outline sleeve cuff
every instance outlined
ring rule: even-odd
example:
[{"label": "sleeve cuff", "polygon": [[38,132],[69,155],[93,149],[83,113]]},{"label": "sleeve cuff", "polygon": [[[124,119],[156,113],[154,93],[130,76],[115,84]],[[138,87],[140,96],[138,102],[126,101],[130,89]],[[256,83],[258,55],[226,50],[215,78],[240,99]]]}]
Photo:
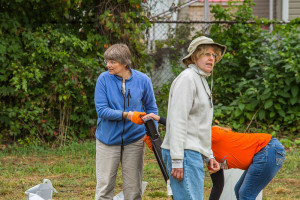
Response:
[{"label": "sleeve cuff", "polygon": [[209,157],[203,156],[205,155],[202,156],[204,161],[208,166],[209,164],[209,160],[211,159],[215,159],[212,153]]},{"label": "sleeve cuff", "polygon": [[181,160],[175,159],[177,160],[172,160],[172,168],[183,168],[183,160]]}]

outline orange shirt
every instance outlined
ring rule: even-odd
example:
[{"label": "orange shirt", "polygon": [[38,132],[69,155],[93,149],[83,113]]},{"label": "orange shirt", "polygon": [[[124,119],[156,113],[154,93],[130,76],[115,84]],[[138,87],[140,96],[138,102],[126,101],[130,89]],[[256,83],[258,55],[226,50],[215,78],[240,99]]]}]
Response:
[{"label": "orange shirt", "polygon": [[253,156],[264,147],[268,144],[272,137],[270,134],[262,133],[241,133],[229,131],[223,129],[219,127],[212,127],[212,148],[215,158],[221,165],[221,169],[236,168],[244,170],[247,170],[252,162]]}]

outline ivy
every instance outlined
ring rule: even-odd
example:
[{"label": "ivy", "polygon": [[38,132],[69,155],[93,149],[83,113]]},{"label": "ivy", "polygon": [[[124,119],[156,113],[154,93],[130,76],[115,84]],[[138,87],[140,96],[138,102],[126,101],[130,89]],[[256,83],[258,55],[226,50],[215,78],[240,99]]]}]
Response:
[{"label": "ivy", "polygon": [[[300,96],[299,86],[300,56],[298,52],[300,52],[300,19],[298,18],[293,20],[287,24],[281,25],[274,21],[270,21],[266,19],[258,19],[253,15],[251,6],[254,5],[251,0],[246,0],[239,5],[229,2],[229,6],[225,8],[219,5],[212,6],[212,11],[216,21],[234,21],[239,22],[226,24],[222,23],[212,25],[208,36],[214,39],[214,41],[227,46],[227,51],[221,62],[215,66],[213,74],[214,80],[213,89],[214,111],[214,124],[229,126],[238,131],[243,132],[265,132],[272,133],[273,136],[294,138],[298,137],[300,129],[299,118],[300,120]],[[166,41],[156,43],[158,47],[169,46],[170,61],[175,77],[182,69],[178,61],[182,56],[182,51],[186,51],[190,40],[185,38],[194,38],[205,34],[201,31],[193,35],[189,35],[194,31],[187,27],[177,29],[186,33],[170,35]],[[167,115],[166,105],[170,84],[162,86],[159,91],[158,104],[163,115]],[[270,22],[274,23],[274,31],[271,32],[265,28]],[[166,49],[162,49],[157,52],[157,57],[165,55]],[[255,23],[247,23],[251,21]],[[158,63],[162,60],[158,59]]]},{"label": "ivy", "polygon": [[37,142],[45,144],[60,145],[72,139],[84,139],[88,137],[93,137],[97,118],[94,105],[94,90],[97,77],[106,69],[103,60],[103,52],[112,44],[122,42],[128,44],[132,51],[135,66],[145,71],[148,58],[144,51],[145,47],[141,43],[140,39],[143,35],[143,31],[149,26],[148,20],[142,13],[141,1],[137,0],[133,1],[75,0],[57,0],[51,1],[29,0],[2,0],[0,10],[0,86],[0,140],[14,141],[24,145]]},{"label": "ivy", "polygon": [[[210,35],[214,40],[228,46],[227,52],[223,59],[215,69],[216,78],[214,84],[215,101],[221,106],[216,106],[216,110],[230,107],[233,113],[226,115],[221,115],[219,110],[215,112],[215,119],[224,124],[233,124],[234,128],[240,129],[248,127],[242,131],[256,131],[273,132],[273,125],[280,125],[280,128],[276,131],[279,136],[288,135],[292,137],[297,137],[300,129],[299,121],[300,115],[300,106],[299,83],[300,57],[298,53],[300,49],[299,23],[299,19],[295,19],[288,24],[280,25],[276,25],[272,34],[261,26],[261,19],[256,19],[252,14],[251,5],[254,4],[250,1],[244,1],[243,5],[238,6],[237,12],[232,12],[236,7],[232,5],[227,10],[219,6],[215,6],[212,10],[217,20],[229,20],[245,22],[248,21],[258,21],[254,24],[242,23],[226,25],[212,25]],[[270,22],[264,19],[265,23]]]}]

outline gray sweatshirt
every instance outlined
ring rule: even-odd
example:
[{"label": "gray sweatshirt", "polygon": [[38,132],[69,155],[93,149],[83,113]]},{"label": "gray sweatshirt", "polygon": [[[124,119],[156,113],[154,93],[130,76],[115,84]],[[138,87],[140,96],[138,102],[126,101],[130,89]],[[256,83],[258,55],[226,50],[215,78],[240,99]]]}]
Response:
[{"label": "gray sweatshirt", "polygon": [[[190,64],[173,82],[170,89],[169,98],[166,129],[166,134],[163,143],[161,147],[168,150],[169,148],[173,164],[172,163],[173,168],[182,168],[182,161],[184,157],[184,149],[196,151],[209,158],[213,158],[213,153],[211,149],[211,130],[213,115],[212,99],[210,98],[211,92],[207,83],[206,78],[209,75],[193,64]],[[179,161],[179,165],[174,166],[175,160]]]}]

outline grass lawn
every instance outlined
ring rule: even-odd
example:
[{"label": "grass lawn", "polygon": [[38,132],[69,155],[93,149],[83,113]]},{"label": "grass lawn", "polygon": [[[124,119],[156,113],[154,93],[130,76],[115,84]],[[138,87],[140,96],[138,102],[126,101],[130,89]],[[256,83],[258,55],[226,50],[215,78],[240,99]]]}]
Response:
[{"label": "grass lawn", "polygon": [[[71,199],[73,200],[94,199],[94,194],[96,182],[95,179],[95,141],[88,141],[81,143],[72,143],[64,147],[53,149],[33,146],[29,147],[19,147],[13,146],[9,147],[1,146],[0,155],[0,200],[8,200],[25,199],[24,191],[40,183],[45,179],[50,179],[54,187],[58,192],[53,194],[53,200],[58,199]],[[287,150],[287,156],[283,167],[272,181],[263,191],[263,200],[291,200],[300,199],[300,183],[299,148],[295,148]],[[144,176],[143,181],[149,182],[142,198],[146,200],[151,199],[172,199],[167,196],[165,183],[163,177],[157,164],[153,153],[146,148],[144,167]],[[205,187],[205,200],[207,200],[212,186],[209,175],[206,170]],[[121,174],[119,170],[116,186],[115,194],[119,193],[122,189]]]}]

